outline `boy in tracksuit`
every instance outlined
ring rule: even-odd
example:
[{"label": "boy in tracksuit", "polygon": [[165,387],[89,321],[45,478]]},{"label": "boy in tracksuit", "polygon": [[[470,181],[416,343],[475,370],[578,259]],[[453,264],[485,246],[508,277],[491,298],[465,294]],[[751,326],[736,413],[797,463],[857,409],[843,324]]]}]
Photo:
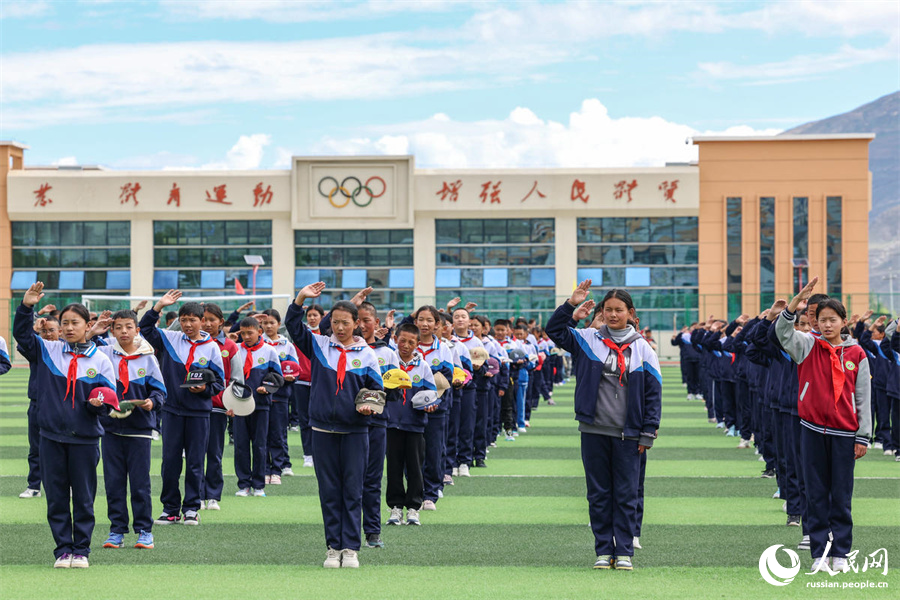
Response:
[{"label": "boy in tracksuit", "polygon": [[880,347],[884,355],[889,358],[886,379],[886,394],[890,407],[889,411],[891,422],[889,446],[884,446],[886,456],[889,452],[895,455],[895,460],[900,461],[900,335],[897,331],[898,322],[895,318],[885,329],[885,334],[880,343]]},{"label": "boy in tracksuit", "polygon": [[[167,391],[166,402],[162,409],[161,421],[163,442],[162,465],[162,487],[160,498],[164,510],[154,522],[158,525],[176,524],[183,520],[184,525],[199,525],[204,459],[207,451],[212,397],[224,390],[224,369],[219,347],[210,335],[202,330],[203,308],[199,303],[189,302],[182,305],[178,312],[181,332],[157,328],[162,309],[177,303],[182,293],[171,289],[145,313],[139,322],[141,334],[156,350]],[[181,388],[192,368],[212,371],[213,381],[188,388]],[[182,499],[179,485],[183,462],[185,470],[185,493]]]},{"label": "boy in tracksuit", "polygon": [[886,317],[880,317],[871,327],[867,329],[864,316],[854,327],[853,335],[861,346],[866,352],[872,374],[872,395],[874,434],[874,440],[873,449],[882,450],[890,447],[890,406],[887,396],[887,381],[890,368],[890,360],[881,348],[880,343],[884,336]]},{"label": "boy in tracksuit", "polygon": [[518,426],[520,433],[530,426],[530,417],[532,404],[528,393],[533,389],[535,379],[534,372],[537,365],[537,346],[530,341],[534,338],[528,331],[524,322],[519,321],[515,326],[513,332],[517,342],[527,358],[519,374],[519,381],[523,382],[523,372],[526,379],[523,387],[524,395],[520,396],[517,390],[517,410]]},{"label": "boy in tracksuit", "polygon": [[358,308],[350,302],[339,301],[332,307],[331,316],[332,335],[328,337],[313,334],[303,321],[303,304],[306,299],[320,296],[325,287],[323,281],[303,287],[287,310],[284,321],[290,336],[300,351],[311,359],[310,423],[313,430],[313,445],[315,449],[315,468],[327,544],[325,568],[359,568],[358,554],[361,544],[361,524],[360,520],[364,482],[368,456],[369,407],[355,405],[360,390],[383,391],[383,384],[376,354],[354,331],[359,325]]},{"label": "boy in tracksuit", "polygon": [[[281,485],[281,475],[293,475],[288,445],[287,434],[289,423],[290,404],[293,398],[294,381],[292,377],[285,376],[285,384],[279,391],[272,395],[269,416],[267,462],[266,470],[268,482],[274,485]],[[268,309],[262,312],[266,317],[261,324],[264,331],[263,340],[275,349],[281,363],[291,361],[299,364],[299,358],[295,346],[285,337],[279,334],[278,330],[281,325],[281,315],[276,309]]]},{"label": "boy in tracksuit", "polygon": [[[462,368],[472,374],[473,380],[460,389],[460,418],[457,451],[454,463],[461,476],[468,476],[470,467],[475,464],[476,440],[483,447],[484,434],[479,424],[478,415],[485,410],[480,407],[486,403],[486,394],[478,392],[478,382],[483,379],[483,365],[476,369],[471,362],[471,350],[484,347],[469,328],[470,317],[466,308],[455,308],[452,314],[453,331],[452,340],[459,351]],[[482,467],[484,463],[483,455],[480,459]]]},{"label": "boy in tracksuit", "polygon": [[139,335],[137,315],[133,311],[123,310],[112,314],[111,332],[114,336],[114,344],[98,347],[110,360],[117,375],[116,391],[120,401],[135,400],[144,402],[125,412],[113,411],[100,419],[105,431],[102,440],[101,451],[110,530],[104,548],[124,548],[124,536],[129,530],[126,489],[130,487],[133,531],[139,535],[134,547],[148,549],[154,548],[152,529],[153,522],[150,471],[152,432],[158,429],[158,418],[167,393],[153,347]]},{"label": "boy in tracksuit", "polygon": [[[257,319],[247,316],[239,324],[242,343],[238,345],[238,355],[237,362],[241,364],[245,384],[252,390],[256,408],[249,416],[234,416],[234,437],[235,441],[234,462],[239,488],[235,495],[241,497],[251,496],[265,497],[267,451],[269,435],[269,420],[271,401],[280,390],[271,394],[263,384],[263,379],[271,372],[283,377],[279,356],[274,347],[266,343],[262,338],[263,330]],[[281,401],[286,405],[286,396]]]}]

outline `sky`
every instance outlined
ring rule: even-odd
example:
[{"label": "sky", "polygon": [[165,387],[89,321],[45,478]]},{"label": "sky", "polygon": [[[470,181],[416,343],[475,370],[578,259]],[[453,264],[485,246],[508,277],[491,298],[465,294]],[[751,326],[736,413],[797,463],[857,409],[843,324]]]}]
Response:
[{"label": "sky", "polygon": [[27,143],[26,165],[100,165],[114,169],[285,169],[294,155],[413,154],[420,168],[579,167],[657,166],[696,159],[696,147],[685,143],[693,134],[770,135],[799,124],[844,112],[900,88],[900,3],[895,1],[763,2],[345,2],[160,0],[151,2],[0,0],[0,139]]}]

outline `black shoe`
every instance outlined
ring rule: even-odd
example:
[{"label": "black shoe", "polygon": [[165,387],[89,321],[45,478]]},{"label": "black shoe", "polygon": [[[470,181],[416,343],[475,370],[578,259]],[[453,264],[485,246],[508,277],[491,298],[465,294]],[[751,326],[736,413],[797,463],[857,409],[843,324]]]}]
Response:
[{"label": "black shoe", "polygon": [[801,515],[788,515],[786,526],[794,526],[801,527]]},{"label": "black shoe", "polygon": [[384,543],[378,533],[370,533],[366,535],[366,547],[371,548],[384,548]]},{"label": "black shoe", "polygon": [[486,463],[484,459],[476,459],[474,465],[474,467],[479,468],[485,468],[487,467]]},{"label": "black shoe", "polygon": [[764,470],[761,475],[762,478],[775,478],[776,474],[775,475],[775,470],[771,469],[767,469],[769,470]]}]

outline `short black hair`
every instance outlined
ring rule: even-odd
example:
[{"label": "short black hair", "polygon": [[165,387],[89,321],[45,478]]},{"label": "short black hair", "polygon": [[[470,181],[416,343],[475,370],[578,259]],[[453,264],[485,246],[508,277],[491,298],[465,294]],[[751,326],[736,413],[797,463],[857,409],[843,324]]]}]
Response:
[{"label": "short black hair", "polygon": [[262,329],[259,323],[256,318],[250,317],[246,317],[241,320],[239,324],[239,328],[243,328],[248,327],[246,328]]},{"label": "short black hair", "polygon": [[419,331],[417,327],[412,323],[401,323],[397,328],[395,333],[398,337],[402,333],[409,333],[414,335],[418,337]]},{"label": "short black hair", "polygon": [[204,310],[203,306],[198,302],[187,302],[179,308],[178,315],[179,318],[183,316],[196,317],[201,319],[203,318]]},{"label": "short black hair", "polygon": [[262,315],[263,314],[267,316],[272,317],[279,323],[281,323],[281,316],[278,310],[272,308],[262,311]]},{"label": "short black hair", "polygon": [[846,309],[842,303],[836,299],[832,298],[828,298],[818,303],[817,302],[816,317],[817,321],[820,314],[823,309],[830,308],[842,319],[847,319],[847,314]]},{"label": "short black hair", "polygon": [[129,309],[125,310],[121,310],[114,313],[111,318],[113,323],[117,320],[122,319],[129,319],[134,321],[137,327],[138,321],[137,314],[133,311]]},{"label": "short black hair", "polygon": [[[44,318],[46,322],[52,322],[58,324],[59,324],[59,320],[57,316],[51,314],[49,315],[42,318]],[[884,328],[882,325],[882,332]]]},{"label": "short black hair", "polygon": [[512,328],[515,330],[520,330],[527,331],[527,323],[523,321],[517,321],[514,327]]},{"label": "short black hair", "polygon": [[828,295],[820,293],[814,294],[807,300],[807,306],[817,305],[829,299]]},{"label": "short black hair", "polygon": [[511,324],[509,320],[505,319],[497,319],[493,322],[494,327],[501,326],[507,327],[511,327]]},{"label": "short black hair", "polygon": [[375,305],[367,301],[363,301],[358,307],[358,311],[364,311],[371,312],[373,316],[378,317],[377,309],[376,309]]},{"label": "short black hair", "polygon": [[220,306],[214,303],[206,303],[202,306],[204,307],[204,312],[212,315],[223,322],[226,319],[223,312]]},{"label": "short black hair", "polygon": [[173,321],[177,319],[179,315],[175,312],[174,311],[170,311],[165,314],[165,319],[167,323]]},{"label": "short black hair", "polygon": [[319,313],[321,317],[325,315],[325,311],[323,307],[321,305],[317,304],[312,304],[306,309],[305,313],[309,313],[310,311],[314,311]]}]

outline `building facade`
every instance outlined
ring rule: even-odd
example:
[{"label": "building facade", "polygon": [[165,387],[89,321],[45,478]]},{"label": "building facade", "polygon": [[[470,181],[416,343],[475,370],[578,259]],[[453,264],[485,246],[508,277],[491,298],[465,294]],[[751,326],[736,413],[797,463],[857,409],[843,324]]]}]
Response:
[{"label": "building facade", "polygon": [[424,303],[442,304],[457,294],[492,316],[518,314],[545,319],[582,278],[591,278],[597,291],[624,286],[632,292],[643,325],[667,330],[710,314],[720,316],[756,313],[776,296],[787,296],[809,275],[819,275],[828,291],[848,297],[868,292],[867,219],[871,201],[868,147],[871,134],[758,138],[697,138],[699,162],[658,168],[468,170],[416,169],[413,157],[294,157],[291,169],[256,171],[109,171],[97,168],[30,168],[24,162],[25,146],[0,142],[0,335],[7,335],[12,302],[35,280],[45,281],[48,299],[77,300],[84,294],[152,296],[177,287],[192,296],[232,295],[237,285],[249,291],[253,283],[244,255],[260,255],[264,261],[255,278],[256,293],[292,295],[307,282],[326,281],[325,305],[370,285],[374,304],[407,312]]}]

